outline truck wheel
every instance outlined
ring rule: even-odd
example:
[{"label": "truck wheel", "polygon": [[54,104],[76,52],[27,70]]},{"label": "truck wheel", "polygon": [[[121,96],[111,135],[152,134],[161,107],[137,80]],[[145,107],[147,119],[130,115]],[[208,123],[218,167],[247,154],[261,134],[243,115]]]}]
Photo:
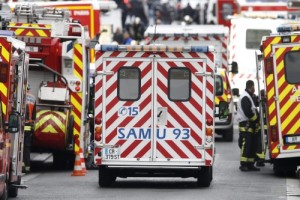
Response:
[{"label": "truck wheel", "polygon": [[[17,187],[13,187],[10,185],[9,184],[8,191],[8,196],[11,197],[17,197],[18,195],[18,188]],[[20,185],[21,181],[21,176],[18,176],[18,181],[12,184]]]},{"label": "truck wheel", "polygon": [[233,135],[234,131],[233,126],[231,128],[226,130],[222,130],[222,133],[224,141],[231,142],[233,141]]},{"label": "truck wheel", "polygon": [[2,196],[1,195],[0,200],[7,200],[8,196],[7,183],[5,183],[4,188],[4,190]]},{"label": "truck wheel", "polygon": [[197,181],[197,185],[201,187],[209,187],[212,179],[212,166],[206,166],[201,168],[198,174]]},{"label": "truck wheel", "polygon": [[66,169],[67,165],[67,155],[66,153],[61,151],[59,151],[55,152],[57,151],[53,152],[53,165],[55,169],[61,170]]},{"label": "truck wheel", "polygon": [[280,163],[281,162],[274,162],[273,165],[273,170],[276,176],[280,176],[280,177],[284,175],[284,171],[281,166]]},{"label": "truck wheel", "polygon": [[102,187],[107,187],[111,186],[114,181],[115,183],[116,178],[117,177],[113,175],[110,170],[105,167],[107,166],[99,166],[99,186]]}]

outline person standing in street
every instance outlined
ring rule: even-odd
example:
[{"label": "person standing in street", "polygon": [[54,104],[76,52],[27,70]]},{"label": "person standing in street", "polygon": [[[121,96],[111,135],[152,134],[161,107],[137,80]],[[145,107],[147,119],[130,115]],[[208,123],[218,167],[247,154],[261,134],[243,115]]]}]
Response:
[{"label": "person standing in street", "polygon": [[25,132],[24,141],[23,160],[23,166],[22,171],[25,173],[29,173],[30,171],[30,158],[31,144],[31,140],[33,132],[34,123],[36,115],[36,101],[35,96],[30,93],[30,85],[27,86],[26,103],[26,111],[25,120],[26,118],[25,125]]},{"label": "person standing in street", "polygon": [[255,104],[253,100],[253,96],[255,92],[254,82],[251,80],[246,81],[246,88],[243,94],[239,97],[237,116],[237,120],[239,123],[239,139],[238,143],[241,150],[240,165],[240,171],[259,171],[260,169],[254,166],[256,158],[257,144],[257,138],[255,135],[255,131],[259,122],[259,117],[257,109]]}]

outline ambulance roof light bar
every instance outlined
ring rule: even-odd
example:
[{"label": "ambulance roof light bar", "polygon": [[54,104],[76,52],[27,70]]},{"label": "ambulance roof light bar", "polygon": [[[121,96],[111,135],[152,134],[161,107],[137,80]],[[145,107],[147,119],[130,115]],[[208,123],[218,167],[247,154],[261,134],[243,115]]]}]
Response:
[{"label": "ambulance roof light bar", "polygon": [[100,45],[98,43],[95,47],[95,50],[110,51],[134,51],[153,52],[198,52],[202,53],[209,52],[213,51],[215,49],[211,46],[176,46],[156,45]]},{"label": "ambulance roof light bar", "polygon": [[287,32],[300,31],[300,24],[284,24],[278,27],[277,28],[277,32],[280,33]]},{"label": "ambulance roof light bar", "polygon": [[221,34],[215,33],[211,33],[207,34],[201,33],[150,33],[148,34],[147,35],[147,36],[152,37],[204,37],[213,36],[211,37],[218,36],[223,37],[226,35],[223,33],[219,33]]}]

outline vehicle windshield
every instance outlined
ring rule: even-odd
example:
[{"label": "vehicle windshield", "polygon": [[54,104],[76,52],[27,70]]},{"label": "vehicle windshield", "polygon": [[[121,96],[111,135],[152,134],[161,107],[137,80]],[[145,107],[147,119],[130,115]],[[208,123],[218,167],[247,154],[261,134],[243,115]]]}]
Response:
[{"label": "vehicle windshield", "polygon": [[215,95],[218,96],[219,96],[223,94],[223,84],[222,77],[220,76],[216,76],[215,81]]},{"label": "vehicle windshield", "polygon": [[249,49],[257,49],[257,51],[260,47],[260,44],[263,36],[267,36],[270,35],[271,31],[272,30],[264,29],[247,29],[246,34],[246,48]]}]

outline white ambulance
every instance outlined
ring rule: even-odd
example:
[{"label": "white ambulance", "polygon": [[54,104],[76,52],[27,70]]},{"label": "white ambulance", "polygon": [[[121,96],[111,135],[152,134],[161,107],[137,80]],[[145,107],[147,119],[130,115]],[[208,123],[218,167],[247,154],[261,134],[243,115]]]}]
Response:
[{"label": "white ambulance", "polygon": [[207,187],[211,184],[215,150],[214,131],[214,73],[215,63],[213,49],[208,46],[169,46],[161,45],[157,46],[149,45],[140,46],[112,45],[96,45],[95,95],[95,164],[99,166],[99,187],[108,187],[119,177],[192,177],[196,178],[199,186]]},{"label": "white ambulance", "polygon": [[[233,120],[234,107],[229,76],[229,65],[228,61],[229,57],[229,48],[228,43],[229,35],[229,31],[228,27],[221,25],[159,25],[154,26],[149,26],[144,33],[148,44],[181,45],[209,45],[214,46],[215,52],[215,61],[217,70],[215,71],[216,77],[215,90],[215,102],[216,106],[215,121],[215,125],[216,133],[224,138],[225,141],[233,141]],[[219,107],[219,103],[223,101],[227,102],[229,110],[228,114],[222,118],[220,118],[218,113]],[[231,67],[230,73],[231,72],[237,73],[237,67]]]},{"label": "white ambulance", "polygon": [[[261,18],[264,16],[260,15],[259,17],[254,16],[242,17],[235,17],[231,19],[230,38],[230,61],[236,61],[239,67],[239,73],[233,76],[231,80],[233,89],[234,97],[234,102],[237,103],[239,94],[240,93],[245,90],[247,80],[259,80],[262,87],[263,85],[263,81],[261,72],[257,76],[256,61],[256,57],[255,52],[260,50],[260,44],[263,36],[269,35],[272,33],[276,33],[276,28],[287,21],[286,19],[279,19],[274,17],[272,18]],[[255,83],[256,89],[256,94],[258,94],[258,83]]]},{"label": "white ambulance", "polygon": [[268,134],[268,142],[267,149],[269,153],[270,161],[273,165],[274,174],[279,175],[290,174],[294,175],[297,168],[300,164],[300,90],[300,81],[299,77],[300,71],[300,59],[300,43],[299,24],[287,24],[277,28],[279,33],[270,35],[263,38],[261,45],[262,61],[262,67],[263,77],[265,81],[265,87],[266,101],[265,99],[266,111],[265,115],[266,117],[265,124],[261,124],[267,126]]}]

